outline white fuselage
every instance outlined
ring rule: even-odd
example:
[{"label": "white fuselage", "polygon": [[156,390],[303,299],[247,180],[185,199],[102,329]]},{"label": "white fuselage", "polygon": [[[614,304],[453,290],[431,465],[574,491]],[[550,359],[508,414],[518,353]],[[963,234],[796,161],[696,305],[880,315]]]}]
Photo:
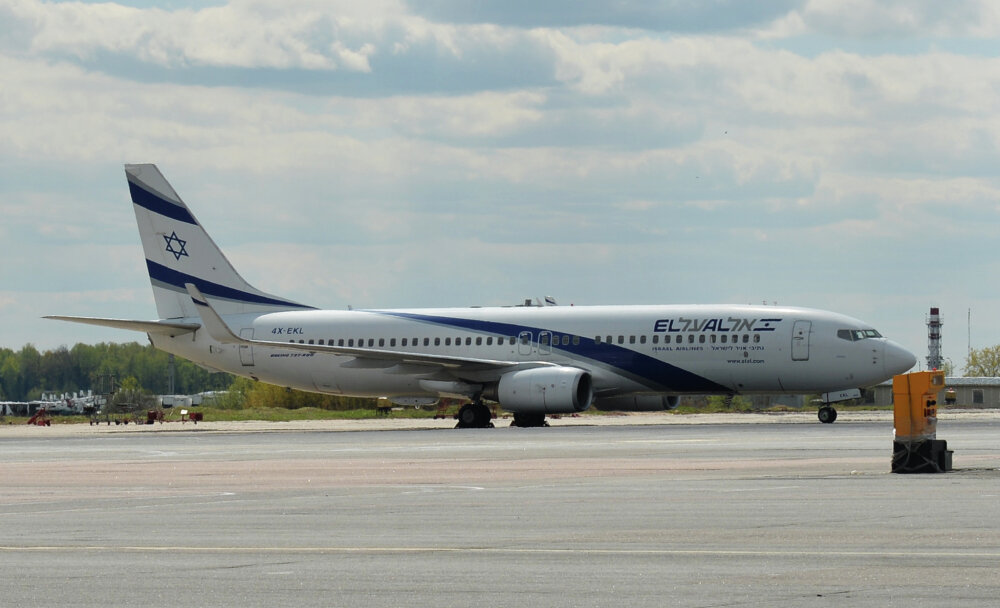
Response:
[{"label": "white fuselage", "polygon": [[[854,318],[821,310],[764,306],[692,305],[682,306],[507,307],[351,311],[309,310],[225,316],[226,323],[244,339],[323,345],[521,363],[533,362],[579,368],[590,372],[597,398],[633,394],[817,393],[874,385],[912,367],[913,355]],[[450,392],[427,380],[442,379],[441,368],[412,363],[281,348],[219,344],[200,329],[192,335],[151,336],[156,346],[209,367],[292,388],[335,394],[378,397],[436,397]],[[495,370],[478,371],[468,365],[450,380],[487,383],[495,379]]]}]

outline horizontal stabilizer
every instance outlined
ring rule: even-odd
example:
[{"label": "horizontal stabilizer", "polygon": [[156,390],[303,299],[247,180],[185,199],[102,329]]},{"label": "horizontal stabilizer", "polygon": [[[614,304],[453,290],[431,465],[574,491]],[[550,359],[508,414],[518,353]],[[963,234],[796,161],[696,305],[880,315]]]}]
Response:
[{"label": "horizontal stabilizer", "polygon": [[195,331],[202,326],[196,323],[183,323],[164,321],[149,321],[103,318],[66,316],[46,316],[42,318],[66,321],[97,326],[108,327],[154,334],[160,334],[174,337]]}]

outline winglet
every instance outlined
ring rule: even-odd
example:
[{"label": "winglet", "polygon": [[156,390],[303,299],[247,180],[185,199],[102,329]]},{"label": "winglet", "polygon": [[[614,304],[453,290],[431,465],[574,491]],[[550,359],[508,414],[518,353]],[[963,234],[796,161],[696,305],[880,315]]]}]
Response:
[{"label": "winglet", "polygon": [[185,287],[192,300],[201,319],[203,327],[213,339],[224,344],[242,344],[248,342],[235,334],[212,307],[197,287],[192,283],[185,283]]}]

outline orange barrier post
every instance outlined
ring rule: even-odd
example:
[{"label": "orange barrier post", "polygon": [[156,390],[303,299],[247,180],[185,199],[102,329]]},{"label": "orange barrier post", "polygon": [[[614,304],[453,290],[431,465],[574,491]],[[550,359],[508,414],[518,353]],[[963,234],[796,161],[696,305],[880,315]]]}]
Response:
[{"label": "orange barrier post", "polygon": [[899,473],[944,472],[951,470],[953,452],[948,450],[946,441],[936,439],[937,411],[938,394],[945,389],[944,373],[939,370],[898,375],[893,378],[894,420],[894,432],[892,472]]}]

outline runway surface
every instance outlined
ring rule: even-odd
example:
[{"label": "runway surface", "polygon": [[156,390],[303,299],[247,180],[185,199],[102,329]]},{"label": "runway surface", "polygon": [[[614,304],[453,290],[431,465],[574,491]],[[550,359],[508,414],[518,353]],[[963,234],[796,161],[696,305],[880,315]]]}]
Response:
[{"label": "runway surface", "polygon": [[954,473],[911,476],[889,474],[892,422],[843,413],[838,423],[716,417],[700,424],[639,424],[479,430],[226,430],[208,426],[115,432],[82,429],[47,435],[45,428],[0,432],[0,569],[4,574],[4,606],[602,606],[902,606],[925,605],[995,606],[1000,593],[1000,417],[942,415],[937,434],[955,450]]}]

